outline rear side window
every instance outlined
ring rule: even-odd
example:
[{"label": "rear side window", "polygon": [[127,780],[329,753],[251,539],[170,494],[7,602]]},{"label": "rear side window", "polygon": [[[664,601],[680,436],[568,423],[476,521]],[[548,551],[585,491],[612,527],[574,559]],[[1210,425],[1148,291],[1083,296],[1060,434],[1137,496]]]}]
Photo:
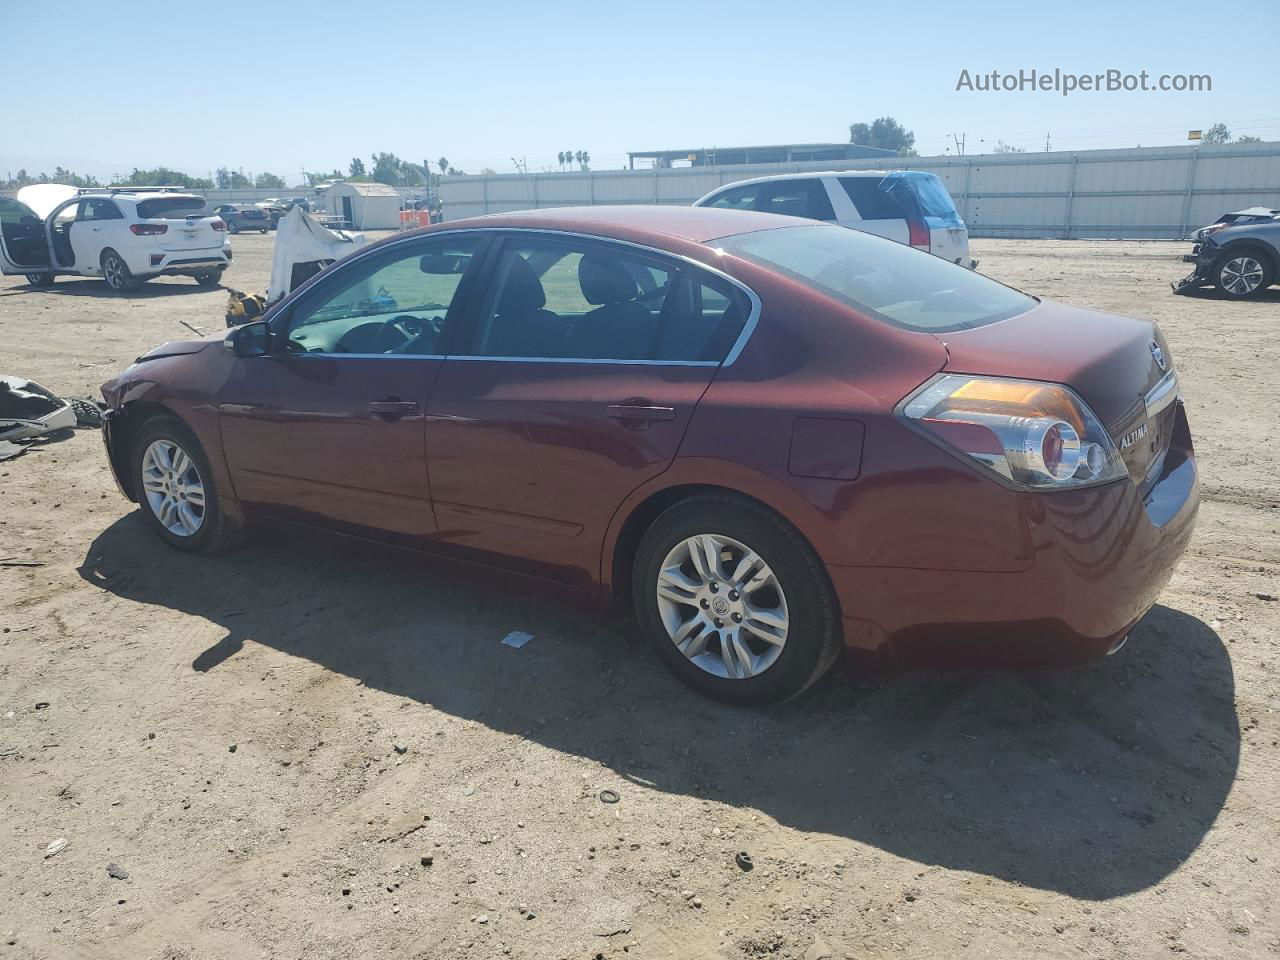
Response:
[{"label": "rear side window", "polygon": [[722,360],[746,319],[744,300],[729,284],[697,271],[621,247],[549,238],[504,242],[474,338],[474,356],[614,361],[715,362]]},{"label": "rear side window", "polygon": [[205,217],[213,215],[206,201],[199,197],[157,197],[139,201],[137,205],[138,218],[143,219],[184,219],[188,217]]},{"label": "rear side window", "polygon": [[818,225],[760,231],[719,239],[715,244],[726,251],[775,270],[867,315],[909,330],[934,333],[977,327],[1023,313],[1037,304],[1033,298],[972,271],[892,241],[835,225]]},{"label": "rear side window", "polygon": [[838,181],[864,220],[904,219],[907,214],[883,188],[885,181],[884,177],[841,177]]},{"label": "rear side window", "polygon": [[835,215],[824,185],[817,179],[794,179],[777,181],[762,185],[764,189],[754,209],[759,211],[818,220],[835,221]]},{"label": "rear side window", "polygon": [[90,199],[85,201],[81,209],[81,219],[87,221],[92,220],[96,221],[118,219],[122,220],[123,216],[115,202],[105,199]]}]

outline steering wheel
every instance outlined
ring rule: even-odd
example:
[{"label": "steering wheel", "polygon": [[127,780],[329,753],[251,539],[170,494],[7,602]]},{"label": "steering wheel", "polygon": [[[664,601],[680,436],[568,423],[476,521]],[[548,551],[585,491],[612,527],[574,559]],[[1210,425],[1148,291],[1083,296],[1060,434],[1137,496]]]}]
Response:
[{"label": "steering wheel", "polygon": [[393,316],[379,328],[374,338],[374,352],[383,353],[402,352],[405,347],[419,338],[429,329],[438,334],[441,322],[436,318],[426,319],[408,314]]}]

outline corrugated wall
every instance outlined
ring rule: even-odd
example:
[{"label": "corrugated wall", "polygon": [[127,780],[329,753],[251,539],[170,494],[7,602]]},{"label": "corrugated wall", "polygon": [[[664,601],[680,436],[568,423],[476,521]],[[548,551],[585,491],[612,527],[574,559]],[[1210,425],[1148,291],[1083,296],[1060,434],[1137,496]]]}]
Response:
[{"label": "corrugated wall", "polygon": [[546,174],[445,177],[440,188],[445,220],[524,209],[584,204],[689,203],[723,183],[772,174],[823,170],[908,169],[933,172],[944,180],[973,235],[1073,238],[1179,238],[1225,212],[1256,205],[1280,208],[1280,142],[951,157],[907,158],[894,162],[807,163]]}]

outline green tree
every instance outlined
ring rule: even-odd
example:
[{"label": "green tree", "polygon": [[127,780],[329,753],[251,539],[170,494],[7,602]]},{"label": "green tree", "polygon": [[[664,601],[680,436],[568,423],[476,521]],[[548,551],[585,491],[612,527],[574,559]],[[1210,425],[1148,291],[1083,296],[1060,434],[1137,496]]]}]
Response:
[{"label": "green tree", "polygon": [[1237,138],[1235,142],[1238,143],[1255,143],[1262,142],[1260,137],[1246,135]]},{"label": "green tree", "polygon": [[366,175],[366,168],[362,159],[358,157],[353,157],[349,165],[348,172],[351,177],[360,177]]},{"label": "green tree", "polygon": [[915,137],[913,132],[905,129],[900,123],[890,116],[883,116],[868,124],[862,122],[850,124],[850,143],[892,150],[903,156],[913,156],[917,154],[914,149]]},{"label": "green tree", "polygon": [[[195,177],[180,171],[161,166],[150,170],[134,168],[123,184],[134,186],[161,186],[168,185],[179,186],[189,189],[214,189],[214,183],[211,179]],[[247,185],[247,179],[240,175]]]},{"label": "green tree", "polygon": [[996,154],[1007,153],[1025,153],[1027,148],[1011,145],[998,140],[996,147],[991,151]]},{"label": "green tree", "polygon": [[1220,122],[1214,124],[1203,132],[1202,143],[1219,144],[1225,144],[1231,141],[1231,135],[1230,131],[1225,124]]},{"label": "green tree", "polygon": [[255,188],[260,189],[283,190],[286,185],[284,179],[272,173],[265,172],[257,175],[254,182]]}]

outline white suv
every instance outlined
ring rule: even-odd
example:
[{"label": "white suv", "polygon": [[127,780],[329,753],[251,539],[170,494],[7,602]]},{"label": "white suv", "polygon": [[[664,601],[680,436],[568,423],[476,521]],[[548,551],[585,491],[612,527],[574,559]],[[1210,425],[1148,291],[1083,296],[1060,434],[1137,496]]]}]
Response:
[{"label": "white suv", "polygon": [[35,286],[49,285],[58,274],[103,277],[112,291],[125,292],[143,281],[159,275],[190,275],[202,286],[216,286],[232,258],[225,223],[210,210],[204,198],[193,194],[143,188],[79,190],[58,185],[38,185],[20,190],[15,199],[0,197],[0,273],[24,275]]},{"label": "white suv", "polygon": [[778,175],[735,182],[716,189],[695,201],[694,205],[763,211],[832,222],[907,244],[963,266],[975,268],[978,262],[969,258],[968,231],[942,181],[934,174],[915,171],[851,171]]}]

